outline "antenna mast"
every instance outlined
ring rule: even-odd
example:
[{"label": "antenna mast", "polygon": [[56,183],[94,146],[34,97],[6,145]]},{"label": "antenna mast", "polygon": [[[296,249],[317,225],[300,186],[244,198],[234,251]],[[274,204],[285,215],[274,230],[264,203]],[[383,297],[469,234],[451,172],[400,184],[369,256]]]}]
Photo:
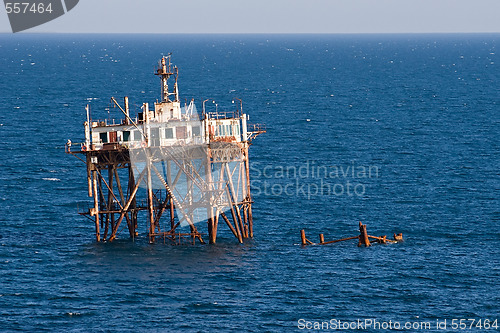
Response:
[{"label": "antenna mast", "polygon": [[[174,94],[175,98],[175,102],[179,100],[178,96],[177,79],[178,73],[178,69],[176,66],[172,67],[171,60],[171,52],[167,56],[163,56],[157,70],[155,74],[161,77],[162,85],[162,102],[170,102],[169,96]],[[168,88],[168,84],[167,82],[170,76],[174,75],[175,82],[174,87],[174,92],[169,94]],[[167,60],[168,58],[168,64]]]}]

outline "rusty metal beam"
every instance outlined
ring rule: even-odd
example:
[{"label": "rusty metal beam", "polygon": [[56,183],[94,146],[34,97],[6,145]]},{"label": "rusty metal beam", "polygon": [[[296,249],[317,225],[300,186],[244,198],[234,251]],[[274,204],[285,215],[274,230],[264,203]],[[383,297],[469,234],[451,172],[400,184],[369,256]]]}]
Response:
[{"label": "rusty metal beam", "polygon": [[[119,176],[116,168],[114,168],[114,173],[117,186],[120,196],[120,201],[121,199],[120,206],[122,210],[125,203],[125,199]],[[134,231],[128,212],[126,212],[125,217],[127,221],[127,225],[129,230],[130,237],[132,238],[136,235],[134,235]]]},{"label": "rusty metal beam", "polygon": [[95,170],[92,171],[93,184],[93,188],[94,204],[93,213],[95,217],[95,226],[96,232],[95,230],[96,240],[98,242],[100,242],[100,233],[99,208],[97,184],[97,174]]},{"label": "rusty metal beam", "polygon": [[144,168],[144,169],[141,173],[138,180],[131,193],[127,202],[123,208],[119,218],[116,223],[111,235],[109,239],[109,241],[113,241],[116,237],[116,233],[128,209],[130,205],[134,199],[141,182],[144,177],[146,172],[146,168]]}]

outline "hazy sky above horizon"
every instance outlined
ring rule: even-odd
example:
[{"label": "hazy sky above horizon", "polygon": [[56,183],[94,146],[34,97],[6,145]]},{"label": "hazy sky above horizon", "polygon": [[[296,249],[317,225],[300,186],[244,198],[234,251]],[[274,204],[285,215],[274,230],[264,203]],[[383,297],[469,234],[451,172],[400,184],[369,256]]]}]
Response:
[{"label": "hazy sky above horizon", "polygon": [[[80,0],[79,4],[72,10],[61,17],[37,27],[28,30],[25,32],[118,33],[413,33],[500,32],[500,0],[255,0],[250,1],[228,0],[179,0],[175,1],[163,0]],[[0,10],[0,32],[11,32],[5,8]]]}]

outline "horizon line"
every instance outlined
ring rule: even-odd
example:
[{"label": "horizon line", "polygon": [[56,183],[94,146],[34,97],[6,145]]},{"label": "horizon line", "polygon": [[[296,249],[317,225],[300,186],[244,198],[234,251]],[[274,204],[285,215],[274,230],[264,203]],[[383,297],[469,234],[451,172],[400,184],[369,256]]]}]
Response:
[{"label": "horizon line", "polygon": [[500,34],[500,31],[496,32],[172,32],[168,33],[154,32],[34,32],[23,31],[15,33],[9,32],[0,32],[0,35],[4,35],[8,34],[15,35],[30,35],[28,34],[47,35],[51,34],[58,35],[80,35],[84,34],[93,35],[455,35],[478,34]]}]

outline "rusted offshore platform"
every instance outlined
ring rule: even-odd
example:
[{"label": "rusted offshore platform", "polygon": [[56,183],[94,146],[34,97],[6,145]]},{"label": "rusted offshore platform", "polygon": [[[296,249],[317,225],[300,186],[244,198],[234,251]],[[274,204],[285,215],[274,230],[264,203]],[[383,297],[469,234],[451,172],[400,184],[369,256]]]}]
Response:
[{"label": "rusted offshore platform", "polygon": [[[247,115],[242,112],[243,105],[241,99],[232,99],[240,108],[233,112],[219,112],[215,104],[215,112],[206,112],[204,100],[202,116],[197,114],[194,102],[181,106],[177,84],[178,68],[171,65],[171,55],[162,57],[155,74],[161,78],[161,100],[154,103],[154,110],[150,112],[148,103],[142,104],[142,110],[134,119],[130,115],[128,97],[124,97],[124,108],[114,98],[110,99],[125,117],[119,121],[91,120],[90,107],[86,106],[85,142],[76,144],[68,140],[66,151],[86,163],[89,198],[93,196],[93,202],[86,210],[78,212],[95,222],[95,234],[97,242],[112,241],[126,228],[131,239],[138,236],[138,221],[145,221],[149,242],[153,243],[159,239],[176,243],[199,241],[204,244],[203,233],[198,230],[197,225],[206,223],[209,243],[215,243],[221,218],[240,243],[253,236],[252,199],[250,188],[249,157],[248,153],[251,140],[264,131],[260,125],[248,130]],[[169,92],[168,82],[172,76],[174,83],[173,92]]]}]

